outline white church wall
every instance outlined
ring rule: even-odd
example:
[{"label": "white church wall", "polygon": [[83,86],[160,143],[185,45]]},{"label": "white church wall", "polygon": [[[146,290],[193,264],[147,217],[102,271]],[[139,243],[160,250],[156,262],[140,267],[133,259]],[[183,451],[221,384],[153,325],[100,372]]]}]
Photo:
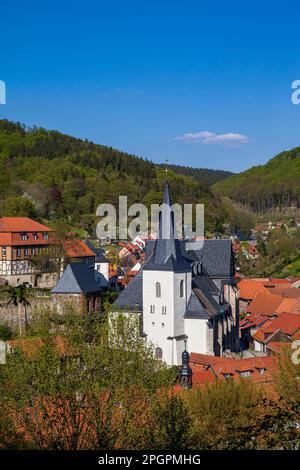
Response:
[{"label": "white church wall", "polygon": [[[143,324],[144,332],[147,336],[147,340],[151,342],[156,347],[160,347],[163,352],[163,359],[167,364],[172,365],[173,361],[172,345],[172,341],[166,338],[174,336],[174,294],[173,273],[164,271],[143,271]],[[160,281],[161,289],[161,297],[156,297],[156,283]],[[154,312],[151,314],[151,306],[154,306]],[[166,309],[164,315],[162,307]]]},{"label": "white church wall", "polygon": [[185,333],[187,337],[187,347],[189,352],[191,352],[203,354],[207,354],[207,331],[208,327],[207,324],[207,320],[203,319],[185,319]]},{"label": "white church wall", "polygon": [[[191,290],[191,273],[175,273],[167,271],[143,271],[143,272],[143,319],[144,331],[147,335],[148,340],[156,347],[160,347],[163,352],[163,360],[169,365],[180,364],[183,345],[183,339],[181,342],[172,339],[185,334],[184,317],[187,303]],[[158,281],[161,286],[161,297],[156,297],[156,284]],[[180,284],[182,280],[184,283],[184,295],[180,298]],[[166,310],[163,314],[163,306]]]},{"label": "white church wall", "polygon": [[182,363],[182,353],[185,349],[185,344],[184,339],[180,340],[174,340],[176,350],[175,351],[174,360],[174,364],[181,365]]}]

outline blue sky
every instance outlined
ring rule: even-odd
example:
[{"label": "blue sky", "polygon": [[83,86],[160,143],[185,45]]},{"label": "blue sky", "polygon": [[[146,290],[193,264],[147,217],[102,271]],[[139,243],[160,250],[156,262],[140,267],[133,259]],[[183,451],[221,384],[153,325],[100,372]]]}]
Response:
[{"label": "blue sky", "polygon": [[57,130],[127,151],[161,163],[167,155],[170,162],[198,167],[218,168],[239,171],[266,161],[280,151],[300,145],[300,107],[291,103],[291,82],[300,78],[299,30],[300,22],[300,4],[295,1],[188,1],[167,0],[135,1],[32,1],[2,2],[0,9],[0,80],[5,80],[7,87],[7,105],[0,105],[0,117]]}]

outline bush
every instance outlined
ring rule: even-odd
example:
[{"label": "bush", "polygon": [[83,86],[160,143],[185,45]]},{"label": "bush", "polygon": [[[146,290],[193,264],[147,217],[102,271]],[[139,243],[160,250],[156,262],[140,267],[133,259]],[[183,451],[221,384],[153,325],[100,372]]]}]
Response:
[{"label": "bush", "polygon": [[6,341],[12,338],[13,334],[11,329],[6,325],[0,325],[0,339],[4,341]]}]

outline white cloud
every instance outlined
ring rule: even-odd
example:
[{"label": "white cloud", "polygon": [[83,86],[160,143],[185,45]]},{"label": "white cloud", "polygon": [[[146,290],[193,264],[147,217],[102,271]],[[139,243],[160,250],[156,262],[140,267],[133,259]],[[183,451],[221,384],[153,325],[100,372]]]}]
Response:
[{"label": "white cloud", "polygon": [[249,142],[249,138],[245,135],[237,133],[216,134],[212,132],[206,131],[201,131],[194,133],[186,133],[182,135],[175,138],[174,140],[193,143],[197,143],[200,142],[206,144],[216,144],[228,146],[237,146],[244,145]]}]

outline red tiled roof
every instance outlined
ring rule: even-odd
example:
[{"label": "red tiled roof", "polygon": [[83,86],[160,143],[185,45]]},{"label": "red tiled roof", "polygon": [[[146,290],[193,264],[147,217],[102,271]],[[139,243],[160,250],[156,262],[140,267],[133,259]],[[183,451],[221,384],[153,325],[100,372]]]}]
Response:
[{"label": "red tiled roof", "polygon": [[270,278],[270,281],[274,284],[290,284],[290,280],[288,279]]},{"label": "red tiled roof", "polygon": [[53,229],[49,228],[48,227],[33,220],[27,217],[4,217],[0,219],[0,232],[53,232]]},{"label": "red tiled roof", "polygon": [[287,342],[273,342],[271,341],[266,345],[267,349],[268,349],[278,354],[282,354],[283,352],[291,347],[291,343]]},{"label": "red tiled roof", "polygon": [[288,312],[294,314],[300,314],[300,299],[296,298],[297,299],[289,298],[282,298],[282,301],[276,310],[276,314],[280,314],[283,312]]},{"label": "red tiled roof", "polygon": [[273,295],[279,295],[283,297],[287,297],[296,298],[300,296],[300,289],[293,288],[290,284],[275,284],[277,285],[272,284],[272,287],[270,287],[266,286],[269,293]]},{"label": "red tiled roof", "polygon": [[257,280],[249,279],[242,279],[238,284],[239,293],[239,297],[243,299],[252,300],[258,292],[266,292],[266,288],[264,287],[263,283]]},{"label": "red tiled roof", "polygon": [[10,245],[14,244],[12,242],[12,234],[10,233],[0,233],[0,246]]},{"label": "red tiled roof", "polygon": [[296,315],[291,313],[283,312],[279,317],[274,319],[270,324],[264,327],[263,326],[265,333],[270,334],[274,333],[275,331],[279,330],[288,335],[292,335],[296,333],[300,328],[300,315]]},{"label": "red tiled roof", "polygon": [[271,295],[266,291],[264,292],[258,292],[247,308],[248,313],[268,315],[273,315],[276,311],[282,301],[282,296]]},{"label": "red tiled roof", "polygon": [[208,368],[203,370],[194,370],[193,373],[192,382],[193,380],[193,385],[202,385],[206,383],[211,383],[215,381],[216,377],[211,367]]},{"label": "red tiled roof", "polygon": [[79,238],[75,237],[74,238],[70,237],[64,241],[64,248],[66,252],[66,256],[69,258],[91,257],[95,257],[95,253],[84,243],[84,241]]},{"label": "red tiled roof", "polygon": [[[210,366],[215,374],[218,378],[224,380],[226,375],[230,374],[234,380],[239,380],[241,372],[251,371],[250,379],[258,383],[268,382],[273,380],[272,374],[276,366],[276,358],[272,356],[264,357],[256,357],[244,359],[234,359],[200,354],[194,353],[190,353],[190,364],[194,372],[199,371],[199,367],[202,365]],[[262,374],[258,373],[260,369],[264,369],[266,371]]]},{"label": "red tiled roof", "polygon": [[256,293],[260,293],[266,291],[272,294],[279,295],[283,296],[298,297],[300,296],[300,292],[296,292],[299,290],[294,288],[293,287],[290,279],[259,278],[245,278],[240,281],[238,285],[240,292],[240,298],[250,300],[254,298]]},{"label": "red tiled roof", "polygon": [[259,325],[267,321],[268,319],[268,317],[264,315],[256,314],[250,314],[252,315],[248,315],[241,321],[240,322],[240,327],[241,331],[242,329],[251,328]]},{"label": "red tiled roof", "polygon": [[254,339],[259,342],[265,342],[266,338],[267,340],[267,334],[266,336],[264,328],[269,327],[273,320],[269,319],[271,320],[269,320],[263,324],[263,326],[258,329],[253,335],[253,339]]},{"label": "red tiled roof", "polygon": [[[53,230],[37,222],[25,217],[4,217],[0,219],[0,246],[11,246],[34,245],[46,245],[53,242],[54,232]],[[26,240],[22,240],[21,234],[27,233],[28,239]],[[46,240],[43,239],[43,233],[48,233],[48,239]],[[35,232],[38,236],[37,240],[34,239]]]},{"label": "red tiled roof", "polygon": [[[54,234],[51,231],[48,235],[48,239],[44,239],[41,232],[26,232],[28,236],[28,240],[22,240],[21,233],[0,233],[0,246],[13,246],[44,245],[48,245],[55,242]],[[36,240],[34,237],[33,233],[37,233],[38,237]]]},{"label": "red tiled roof", "polygon": [[129,242],[130,243],[119,242],[119,245],[122,246],[122,250],[119,252],[121,253],[123,249],[127,250],[128,252],[133,254],[137,252],[139,252],[143,250],[143,247],[141,247],[137,244],[136,244]]},{"label": "red tiled roof", "polygon": [[268,341],[275,332],[280,331],[287,335],[292,336],[299,332],[300,328],[300,315],[296,315],[291,313],[283,312],[280,316],[276,318],[265,323],[261,328],[257,330],[253,337],[257,341],[263,343],[267,343]]}]

